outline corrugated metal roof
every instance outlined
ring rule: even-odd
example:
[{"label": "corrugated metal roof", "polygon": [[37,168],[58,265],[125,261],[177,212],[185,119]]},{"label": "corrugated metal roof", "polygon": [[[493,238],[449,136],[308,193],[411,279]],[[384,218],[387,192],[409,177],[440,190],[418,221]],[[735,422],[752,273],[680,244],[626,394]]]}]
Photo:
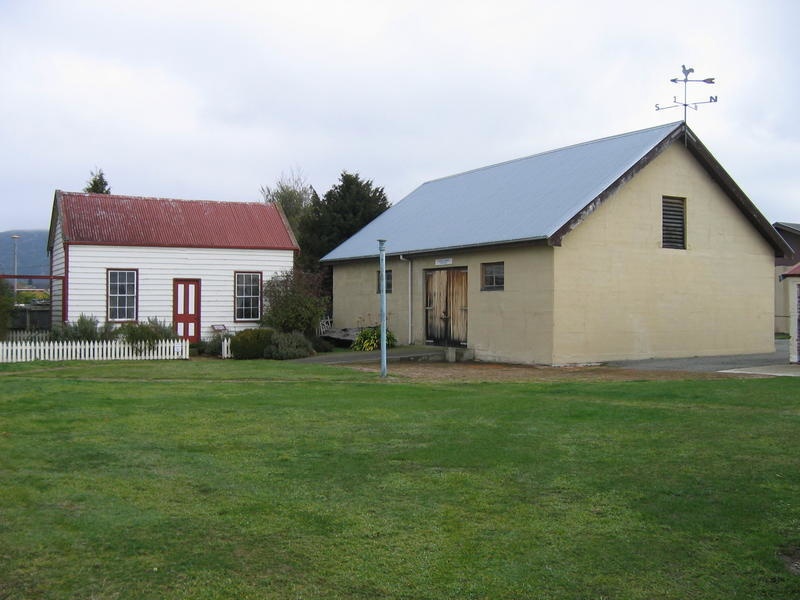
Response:
[{"label": "corrugated metal roof", "polygon": [[55,209],[61,217],[64,242],[102,245],[255,249],[298,250],[297,243],[280,210],[273,204],[250,202],[226,202],[170,199],[69,192],[57,190],[55,196]]},{"label": "corrugated metal roof", "polygon": [[792,232],[793,233],[800,234],[800,223],[777,222],[773,224],[776,229],[784,229]]},{"label": "corrugated metal roof", "polygon": [[781,275],[781,279],[787,277],[800,277],[800,263],[797,264],[793,266],[793,267],[783,274]]},{"label": "corrugated metal roof", "polygon": [[594,200],[622,177],[660,143],[684,125],[678,122],[580,144],[502,163],[431,181],[422,185],[324,257],[325,262],[377,256],[377,239],[387,239],[387,251],[392,254],[409,253],[531,240],[548,240]]}]

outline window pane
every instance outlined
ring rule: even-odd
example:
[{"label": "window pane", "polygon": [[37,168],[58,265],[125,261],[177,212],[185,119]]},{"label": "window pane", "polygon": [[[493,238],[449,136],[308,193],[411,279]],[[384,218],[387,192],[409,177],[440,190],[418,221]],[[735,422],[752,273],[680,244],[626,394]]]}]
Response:
[{"label": "window pane", "polygon": [[482,290],[504,290],[504,263],[500,262],[501,263],[485,263],[481,265],[482,269]]},{"label": "window pane", "polygon": [[135,311],[137,303],[137,290],[136,281],[137,275],[136,271],[123,271],[115,270],[113,271],[108,271],[108,295],[107,299],[108,315],[108,320],[135,320],[136,316]]},{"label": "window pane", "polygon": [[[392,269],[385,269],[386,283],[386,293],[392,293]],[[381,289],[381,282],[380,269],[376,273],[376,293],[380,293]]]},{"label": "window pane", "polygon": [[235,319],[250,320],[256,320],[260,318],[261,298],[261,273],[237,273],[235,279]]}]

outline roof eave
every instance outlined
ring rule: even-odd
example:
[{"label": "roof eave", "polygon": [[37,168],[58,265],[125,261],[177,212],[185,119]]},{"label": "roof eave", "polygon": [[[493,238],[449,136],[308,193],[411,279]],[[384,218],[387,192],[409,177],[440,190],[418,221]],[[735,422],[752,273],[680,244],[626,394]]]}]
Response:
[{"label": "roof eave", "polygon": [[[61,190],[56,190],[54,194],[53,207],[52,206],[50,226],[48,236],[47,251],[50,255],[55,245],[55,237],[57,221],[61,212],[61,206],[62,194]],[[62,237],[64,228],[62,223]]]},{"label": "roof eave", "polygon": [[800,226],[796,226],[796,225],[792,223],[781,222],[773,223],[773,227],[777,230],[784,230],[793,234],[800,235]]},{"label": "roof eave", "polygon": [[686,132],[687,148],[706,170],[712,178],[734,202],[742,213],[773,248],[775,257],[782,258],[793,253],[792,249],[773,226],[763,215],[755,205],[688,126],[683,125]]},{"label": "roof eave", "polygon": [[[414,250],[406,250],[395,252],[387,252],[386,257],[403,256],[421,256],[451,252],[465,251],[497,247],[505,247],[517,245],[546,245],[548,240],[543,236],[502,241],[483,242],[472,244],[439,247]],[[324,258],[319,261],[322,263],[331,264],[351,262],[377,258],[379,255],[377,253],[328,259]]]}]

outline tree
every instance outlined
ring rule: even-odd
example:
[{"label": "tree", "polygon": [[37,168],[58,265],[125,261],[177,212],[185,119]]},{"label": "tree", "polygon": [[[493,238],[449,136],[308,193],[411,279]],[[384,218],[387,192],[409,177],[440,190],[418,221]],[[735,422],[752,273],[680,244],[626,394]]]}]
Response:
[{"label": "tree", "polygon": [[98,169],[95,173],[95,171],[91,171],[91,177],[83,191],[90,193],[109,194],[111,193],[111,189],[106,179],[102,169]]},{"label": "tree", "polygon": [[292,230],[297,235],[299,231],[299,224],[312,204],[313,199],[318,197],[315,190],[305,179],[301,172],[290,171],[289,175],[282,174],[274,187],[261,186],[260,190],[265,202],[278,204],[286,216]]},{"label": "tree", "polygon": [[322,257],[389,208],[389,202],[382,187],[374,187],[372,180],[362,180],[358,174],[353,174],[343,171],[338,182],[321,198],[315,197],[299,225],[299,243],[301,250],[299,262],[303,270],[316,271],[320,268],[319,261]]},{"label": "tree", "polygon": [[312,338],[316,335],[316,331],[320,321],[326,310],[327,300],[322,296],[321,287],[322,283],[320,274],[303,272],[296,269],[291,271],[283,272],[273,277],[264,284],[264,295],[266,310],[261,324],[286,332],[298,331]]}]

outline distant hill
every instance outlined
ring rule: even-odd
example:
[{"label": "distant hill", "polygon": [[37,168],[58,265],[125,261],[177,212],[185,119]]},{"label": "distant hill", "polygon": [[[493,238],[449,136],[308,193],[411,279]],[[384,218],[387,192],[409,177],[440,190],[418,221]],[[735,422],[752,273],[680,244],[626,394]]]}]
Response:
[{"label": "distant hill", "polygon": [[[49,274],[49,258],[47,254],[47,248],[48,230],[10,230],[0,232],[0,274],[14,274],[14,247],[12,235],[19,235],[20,237],[17,241],[17,274],[44,275]],[[45,288],[49,287],[49,280],[31,280],[31,282],[19,280],[19,287],[34,287]]]}]

